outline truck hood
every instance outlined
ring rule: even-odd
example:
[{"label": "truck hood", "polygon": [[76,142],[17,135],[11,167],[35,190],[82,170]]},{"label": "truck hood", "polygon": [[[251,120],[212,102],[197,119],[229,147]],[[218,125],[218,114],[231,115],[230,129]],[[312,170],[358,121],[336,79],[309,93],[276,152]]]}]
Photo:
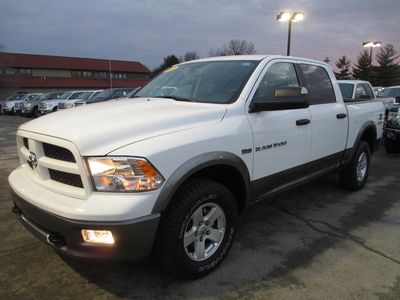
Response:
[{"label": "truck hood", "polygon": [[153,98],[136,98],[127,100],[113,100],[56,112],[31,121],[20,126],[20,130],[28,131],[64,139],[73,142],[78,148],[82,155],[104,155],[118,148],[144,140],[171,133],[219,122],[223,119],[226,111],[226,106],[221,104],[213,104],[186,102],[179,102],[171,99]]}]

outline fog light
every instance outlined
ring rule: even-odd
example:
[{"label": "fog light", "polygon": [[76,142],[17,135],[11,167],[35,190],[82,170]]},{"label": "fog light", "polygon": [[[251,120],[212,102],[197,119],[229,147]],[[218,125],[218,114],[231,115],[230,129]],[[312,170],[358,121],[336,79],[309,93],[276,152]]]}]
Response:
[{"label": "fog light", "polygon": [[89,243],[110,244],[114,244],[114,239],[111,231],[105,230],[96,230],[82,229],[81,232],[84,241]]}]

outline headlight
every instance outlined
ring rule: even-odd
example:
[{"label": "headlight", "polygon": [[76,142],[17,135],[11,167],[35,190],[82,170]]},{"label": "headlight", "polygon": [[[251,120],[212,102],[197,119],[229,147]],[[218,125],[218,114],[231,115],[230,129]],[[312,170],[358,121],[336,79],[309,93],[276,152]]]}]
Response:
[{"label": "headlight", "polygon": [[149,191],[157,189],[161,186],[164,181],[163,177],[158,172],[147,160],[139,158],[123,157],[88,157],[87,161],[93,181],[95,189],[98,191],[109,192],[136,192]]},{"label": "headlight", "polygon": [[11,103],[6,103],[5,106],[8,107],[12,107],[14,105]]}]

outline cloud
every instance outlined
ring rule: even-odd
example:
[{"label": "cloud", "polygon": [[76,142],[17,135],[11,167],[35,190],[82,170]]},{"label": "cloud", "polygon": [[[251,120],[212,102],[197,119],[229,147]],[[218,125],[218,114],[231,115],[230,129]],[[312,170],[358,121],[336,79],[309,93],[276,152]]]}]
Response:
[{"label": "cloud", "polygon": [[107,58],[137,60],[152,68],[160,64],[164,56],[171,54],[182,55],[187,51],[198,51],[203,57],[207,55],[210,49],[215,49],[235,38],[253,41],[259,54],[286,54],[287,24],[276,22],[276,15],[280,10],[303,11],[306,16],[305,21],[292,25],[292,55],[320,59],[329,56],[333,62],[344,53],[354,60],[362,49],[361,43],[371,39],[393,44],[400,51],[400,41],[398,31],[397,13],[400,7],[398,0],[365,1],[345,0],[303,0],[299,1],[273,0],[268,1],[254,0],[243,1],[235,0],[208,0],[198,1],[158,0],[140,1],[118,0],[94,0],[82,1],[38,0],[34,1],[2,0],[0,4],[0,41],[5,51]]}]

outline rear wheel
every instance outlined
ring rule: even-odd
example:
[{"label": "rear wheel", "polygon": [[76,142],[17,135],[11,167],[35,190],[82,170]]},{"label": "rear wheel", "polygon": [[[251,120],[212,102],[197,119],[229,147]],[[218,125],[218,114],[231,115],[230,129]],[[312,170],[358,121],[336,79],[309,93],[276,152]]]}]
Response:
[{"label": "rear wheel", "polygon": [[156,252],[159,262],[167,271],[184,278],[197,278],[205,275],[220,265],[230,249],[235,235],[238,215],[235,199],[229,190],[219,183],[205,179],[192,179],[182,186],[163,215],[156,245]]},{"label": "rear wheel", "polygon": [[365,184],[368,178],[369,173],[369,169],[370,153],[368,144],[365,142],[361,142],[358,147],[354,156],[352,160],[347,167],[340,171],[339,176],[340,182],[343,187],[349,190],[354,191],[360,190]]}]

